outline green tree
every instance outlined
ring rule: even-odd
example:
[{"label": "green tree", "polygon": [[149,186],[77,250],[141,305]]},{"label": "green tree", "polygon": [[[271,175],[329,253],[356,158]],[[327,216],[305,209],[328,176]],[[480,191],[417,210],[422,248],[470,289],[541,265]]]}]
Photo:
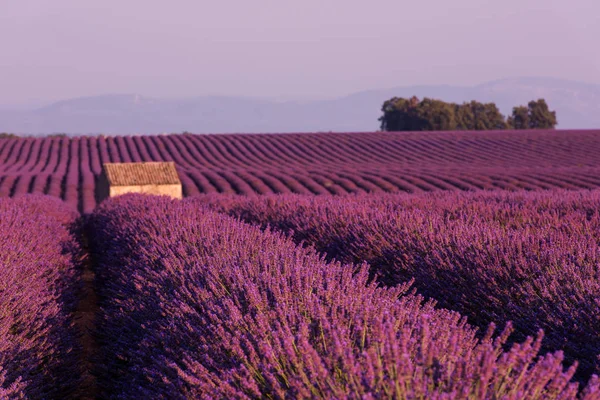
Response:
[{"label": "green tree", "polygon": [[529,117],[529,111],[527,107],[523,106],[518,106],[513,108],[512,114],[510,118],[509,116],[508,123],[512,130],[513,129],[521,130],[525,129],[529,129],[530,124]]},{"label": "green tree", "polygon": [[529,125],[530,129],[554,129],[557,124],[556,111],[550,111],[548,105],[544,99],[539,99],[536,101],[531,101],[528,103],[529,119]]},{"label": "green tree", "polygon": [[418,97],[413,97],[409,99],[395,97],[384,102],[382,109],[383,115],[378,119],[381,123],[381,130],[386,131],[410,131],[421,130],[425,123],[418,114],[417,110],[419,103]]},{"label": "green tree", "polygon": [[379,119],[383,131],[421,131],[428,130],[432,131],[449,130],[481,130],[506,129],[507,125],[504,117],[493,103],[482,103],[474,101],[460,105],[426,97],[421,100],[414,96],[409,99],[395,97],[384,102],[382,109],[383,114]]},{"label": "green tree", "polygon": [[453,105],[436,99],[425,98],[417,105],[417,114],[422,122],[422,124],[419,130],[438,131],[452,130],[456,129],[456,124],[455,113]]},{"label": "green tree", "polygon": [[512,129],[554,129],[557,124],[556,111],[550,111],[545,99],[539,99],[536,101],[530,101],[527,106],[519,106],[513,108],[512,116],[509,119],[509,123]]},{"label": "green tree", "polygon": [[425,98],[421,100],[414,96],[408,99],[395,97],[384,102],[382,108],[383,115],[379,119],[382,131],[465,130],[531,129],[554,129],[557,123],[555,111],[550,111],[544,99],[529,102],[527,106],[518,106],[513,108],[512,114],[507,120],[502,114],[494,103],[483,103],[475,101],[461,104],[447,103],[440,100]]},{"label": "green tree", "polygon": [[505,118],[494,103],[482,103],[475,101],[459,105],[455,105],[456,120],[457,124],[456,129],[461,130],[488,130],[507,129],[508,126]]},{"label": "green tree", "polygon": [[455,116],[453,105],[436,99],[425,98],[420,101],[415,95],[409,99],[395,97],[385,102],[382,107],[383,116],[379,118],[381,125],[381,129],[385,131],[413,131],[436,130],[450,130],[455,129],[456,125]]}]

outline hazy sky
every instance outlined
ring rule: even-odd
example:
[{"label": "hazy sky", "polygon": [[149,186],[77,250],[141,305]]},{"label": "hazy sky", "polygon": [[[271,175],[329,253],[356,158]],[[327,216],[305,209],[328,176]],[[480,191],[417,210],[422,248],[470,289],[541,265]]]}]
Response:
[{"label": "hazy sky", "polygon": [[0,104],[16,103],[110,93],[138,93],[149,96],[173,97],[212,94],[258,96],[337,96],[361,90],[418,84],[475,84],[504,77],[525,76],[552,76],[600,84],[600,0],[210,0],[0,0]]}]

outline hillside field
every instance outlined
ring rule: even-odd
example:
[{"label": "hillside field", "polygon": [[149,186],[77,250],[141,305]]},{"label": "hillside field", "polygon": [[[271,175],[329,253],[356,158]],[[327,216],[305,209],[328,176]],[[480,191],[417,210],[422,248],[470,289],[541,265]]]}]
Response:
[{"label": "hillside field", "polygon": [[352,133],[220,135],[199,135],[179,134],[155,136],[97,137],[61,137],[0,139],[0,197],[29,193],[42,193],[61,198],[85,213],[91,212],[96,204],[95,186],[103,162],[160,161],[174,161],[179,171],[185,196],[207,193],[243,194],[247,195],[275,193],[324,194],[407,192],[414,193],[444,190],[528,190],[562,188],[571,189],[600,187],[600,131],[504,131],[497,132]]},{"label": "hillside field", "polygon": [[[0,399],[409,399],[600,400],[600,131],[487,132],[239,135],[203,135],[177,134],[160,136],[0,138]],[[174,160],[183,183],[184,199],[126,193],[97,204],[96,186],[103,162],[155,161]]]}]

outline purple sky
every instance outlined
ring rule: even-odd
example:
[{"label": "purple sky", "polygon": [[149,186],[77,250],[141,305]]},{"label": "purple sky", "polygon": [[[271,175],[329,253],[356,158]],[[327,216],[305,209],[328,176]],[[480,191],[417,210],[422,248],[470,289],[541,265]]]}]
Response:
[{"label": "purple sky", "polygon": [[139,93],[150,96],[172,97],[214,94],[271,97],[331,97],[361,90],[419,84],[471,85],[499,78],[521,76],[551,76],[600,84],[600,1],[596,0],[412,0],[168,0],[0,0],[0,104],[13,104],[109,93]]}]

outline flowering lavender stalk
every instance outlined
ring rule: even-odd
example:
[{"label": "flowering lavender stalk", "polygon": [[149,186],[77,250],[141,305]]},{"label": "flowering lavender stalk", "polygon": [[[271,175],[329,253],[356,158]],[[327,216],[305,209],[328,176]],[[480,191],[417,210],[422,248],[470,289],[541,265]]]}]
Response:
[{"label": "flowering lavender stalk", "polygon": [[[125,195],[105,202],[89,217],[87,225],[96,269],[101,310],[97,332],[101,351],[96,373],[105,398],[208,399],[279,398],[392,398],[401,399],[434,398],[576,399],[578,383],[570,383],[576,365],[563,372],[561,352],[538,357],[543,333],[503,351],[511,326],[494,339],[492,326],[479,341],[475,332],[458,313],[434,308],[435,303],[409,293],[409,283],[388,289],[369,281],[367,266],[325,262],[316,252],[298,247],[279,234],[261,230],[207,210],[193,203],[140,195]],[[581,394],[581,398],[598,398],[598,382],[594,379]]]}]

